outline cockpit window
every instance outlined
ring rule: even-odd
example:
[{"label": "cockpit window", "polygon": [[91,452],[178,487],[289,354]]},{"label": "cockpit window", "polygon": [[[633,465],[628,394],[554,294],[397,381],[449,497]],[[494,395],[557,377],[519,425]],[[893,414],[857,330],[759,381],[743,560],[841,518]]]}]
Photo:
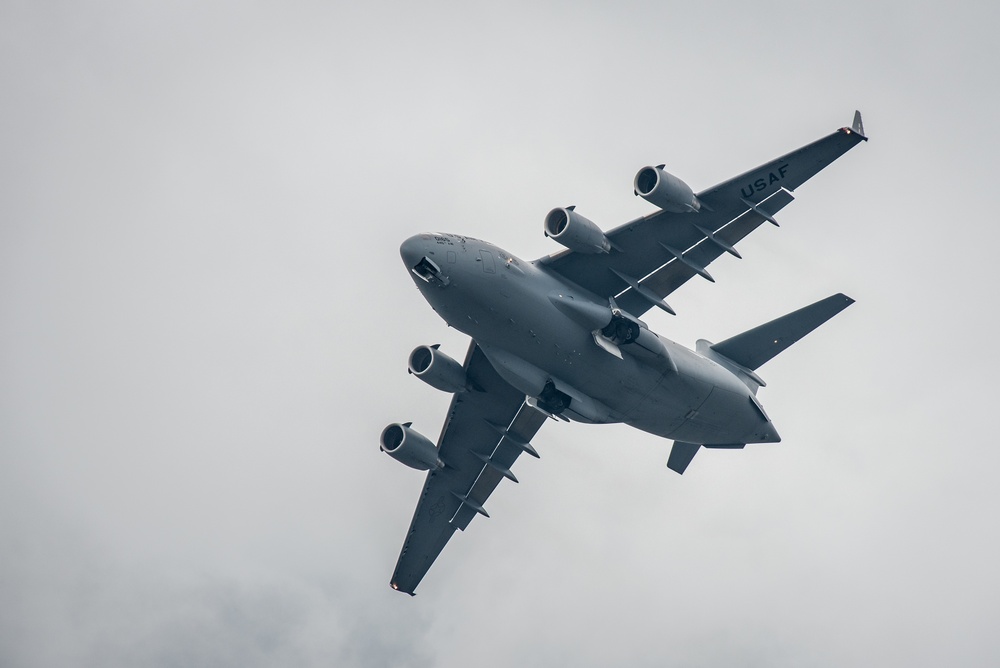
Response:
[{"label": "cockpit window", "polygon": [[480,250],[480,256],[484,271],[491,274],[496,273],[495,261],[491,252],[486,250]]},{"label": "cockpit window", "polygon": [[412,269],[413,273],[426,282],[438,284],[443,286],[448,284],[448,279],[441,271],[437,264],[432,261],[428,257],[424,256]]}]

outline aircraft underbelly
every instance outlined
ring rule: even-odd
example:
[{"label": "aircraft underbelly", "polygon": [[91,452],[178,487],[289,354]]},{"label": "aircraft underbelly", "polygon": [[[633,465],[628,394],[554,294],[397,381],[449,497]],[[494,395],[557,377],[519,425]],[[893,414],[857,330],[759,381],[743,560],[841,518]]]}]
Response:
[{"label": "aircraft underbelly", "polygon": [[[560,391],[580,397],[578,407],[596,401],[582,417],[585,422],[625,422],[640,429],[663,437],[700,443],[731,443],[753,429],[754,414],[744,386],[731,374],[714,363],[667,339],[660,339],[666,347],[670,361],[657,364],[621,346],[621,358],[594,343],[594,334],[568,319],[553,306],[547,296],[551,291],[567,289],[546,276],[535,276],[536,282],[521,276],[501,274],[485,278],[478,275],[453,277],[456,286],[468,280],[505,288],[492,290],[486,299],[480,290],[477,298],[438,302],[436,309],[453,326],[473,336],[501,377],[528,396],[538,397],[547,381],[552,380]],[[574,408],[571,402],[568,413],[575,419]]]},{"label": "aircraft underbelly", "polygon": [[697,379],[675,374],[670,376],[661,378],[656,387],[630,413],[628,423],[640,429],[662,436],[666,436],[682,426],[690,414],[700,406],[711,391],[711,386]]},{"label": "aircraft underbelly", "polygon": [[744,441],[752,430],[757,420],[745,395],[737,394],[715,386],[706,401],[672,434],[671,438],[688,442],[720,444]]},{"label": "aircraft underbelly", "polygon": [[641,364],[629,357],[618,359],[596,346],[590,336],[571,337],[564,334],[557,343],[530,336],[527,345],[517,345],[517,337],[480,336],[477,341],[502,377],[529,396],[536,396],[549,378],[554,381],[557,388],[571,395],[575,392],[585,395],[608,409],[607,418],[590,421],[609,422],[627,422],[635,411],[657,388],[662,372]]},{"label": "aircraft underbelly", "polygon": [[[544,286],[538,289],[505,295],[501,303],[480,306],[472,320],[467,314],[464,322],[457,318],[448,322],[473,336],[502,377],[528,395],[538,395],[539,372],[551,379],[593,399],[611,411],[609,417],[598,422],[626,422],[636,408],[654,392],[661,380],[662,370],[654,369],[629,355],[619,358],[596,345],[592,333],[581,328],[555,309],[545,295],[557,286]],[[519,373],[520,360],[527,363]]]},{"label": "aircraft underbelly", "polygon": [[665,375],[655,389],[634,411],[629,423],[639,429],[664,437],[694,443],[731,443],[743,441],[758,425],[760,418],[749,397],[749,389],[728,372],[713,362],[671,343],[671,352],[677,364],[678,373]]}]

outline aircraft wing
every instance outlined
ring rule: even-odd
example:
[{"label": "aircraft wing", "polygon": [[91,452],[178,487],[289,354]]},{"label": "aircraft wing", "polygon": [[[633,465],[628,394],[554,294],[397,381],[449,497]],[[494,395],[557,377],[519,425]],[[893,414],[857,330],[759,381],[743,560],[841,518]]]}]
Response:
[{"label": "aircraft wing", "polygon": [[662,210],[613,229],[606,234],[614,248],[607,254],[589,254],[566,251],[538,260],[540,265],[605,298],[615,297],[617,305],[637,317],[653,306],[674,313],[663,299],[692,277],[699,275],[714,282],[706,267],[719,256],[727,252],[739,257],[734,245],[766,221],[778,225],[773,216],[794,199],[792,191],[860,142],[865,140],[860,114],[856,112],[853,127],[842,128],[823,138],[697,194],[702,206],[700,212],[674,213]]},{"label": "aircraft wing", "polygon": [[544,414],[524,403],[524,395],[516,390],[498,375],[476,343],[472,341],[464,364],[470,384],[475,389],[454,395],[438,444],[440,457],[446,467],[428,473],[390,583],[393,588],[411,594],[442,550],[456,529],[464,530],[477,514],[488,516],[482,506],[503,478],[517,482],[509,468],[523,451],[538,457],[529,442],[546,418]]}]

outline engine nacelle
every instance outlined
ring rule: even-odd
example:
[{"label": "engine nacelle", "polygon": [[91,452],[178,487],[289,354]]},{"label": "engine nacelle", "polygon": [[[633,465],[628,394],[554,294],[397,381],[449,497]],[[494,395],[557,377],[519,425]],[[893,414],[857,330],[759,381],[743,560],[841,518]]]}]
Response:
[{"label": "engine nacelle", "polygon": [[544,222],[544,231],[546,236],[551,238],[568,248],[577,252],[593,254],[610,252],[612,245],[610,241],[596,224],[574,211],[574,206],[562,208],[555,208],[546,215]]},{"label": "engine nacelle", "polygon": [[445,465],[438,457],[438,452],[436,446],[418,432],[410,428],[411,423],[400,424],[394,423],[387,426],[383,431],[380,437],[380,449],[398,461],[412,468],[419,470],[436,470],[441,468]]},{"label": "engine nacelle", "polygon": [[445,392],[455,393],[465,391],[467,387],[466,373],[462,365],[452,358],[438,350],[438,345],[420,346],[411,351],[408,361],[408,372],[434,387]]},{"label": "engine nacelle", "polygon": [[656,167],[648,166],[643,168],[635,175],[634,186],[635,193],[651,203],[664,210],[677,213],[698,212],[702,205],[691,189],[685,182],[663,170],[661,165]]}]

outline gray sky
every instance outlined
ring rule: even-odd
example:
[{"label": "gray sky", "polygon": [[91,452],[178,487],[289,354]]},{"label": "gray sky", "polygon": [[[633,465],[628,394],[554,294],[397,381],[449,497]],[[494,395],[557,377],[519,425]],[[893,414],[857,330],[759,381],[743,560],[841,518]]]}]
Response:
[{"label": "gray sky", "polygon": [[[259,3],[12,2],[0,5],[0,595],[0,664],[7,666],[434,666],[994,665],[1000,652],[1000,536],[994,434],[997,249],[997,8],[991,3],[708,3]],[[635,170],[661,161],[698,191],[847,124],[860,107],[871,139],[800,189],[777,230],[767,226],[712,268],[717,284],[694,280],[670,299],[680,315],[649,314],[653,329],[690,347],[698,337],[720,339],[839,290],[858,304],[760,371],[769,384],[760,395],[784,439],[783,444],[701,454],[682,478],[665,469],[669,443],[621,426],[546,425],[534,441],[543,458],[516,463],[520,486],[502,485],[489,501],[490,514],[453,539],[412,600],[386,586],[424,478],[378,452],[377,435],[387,422],[412,420],[425,434],[437,435],[449,399],[405,374],[405,356],[417,344],[439,342],[458,358],[468,345],[421,300],[397,257],[400,240],[422,230],[456,231],[491,240],[528,260],[557,250],[540,229],[549,208],[571,204],[607,229],[652,209],[630,193]]]}]

